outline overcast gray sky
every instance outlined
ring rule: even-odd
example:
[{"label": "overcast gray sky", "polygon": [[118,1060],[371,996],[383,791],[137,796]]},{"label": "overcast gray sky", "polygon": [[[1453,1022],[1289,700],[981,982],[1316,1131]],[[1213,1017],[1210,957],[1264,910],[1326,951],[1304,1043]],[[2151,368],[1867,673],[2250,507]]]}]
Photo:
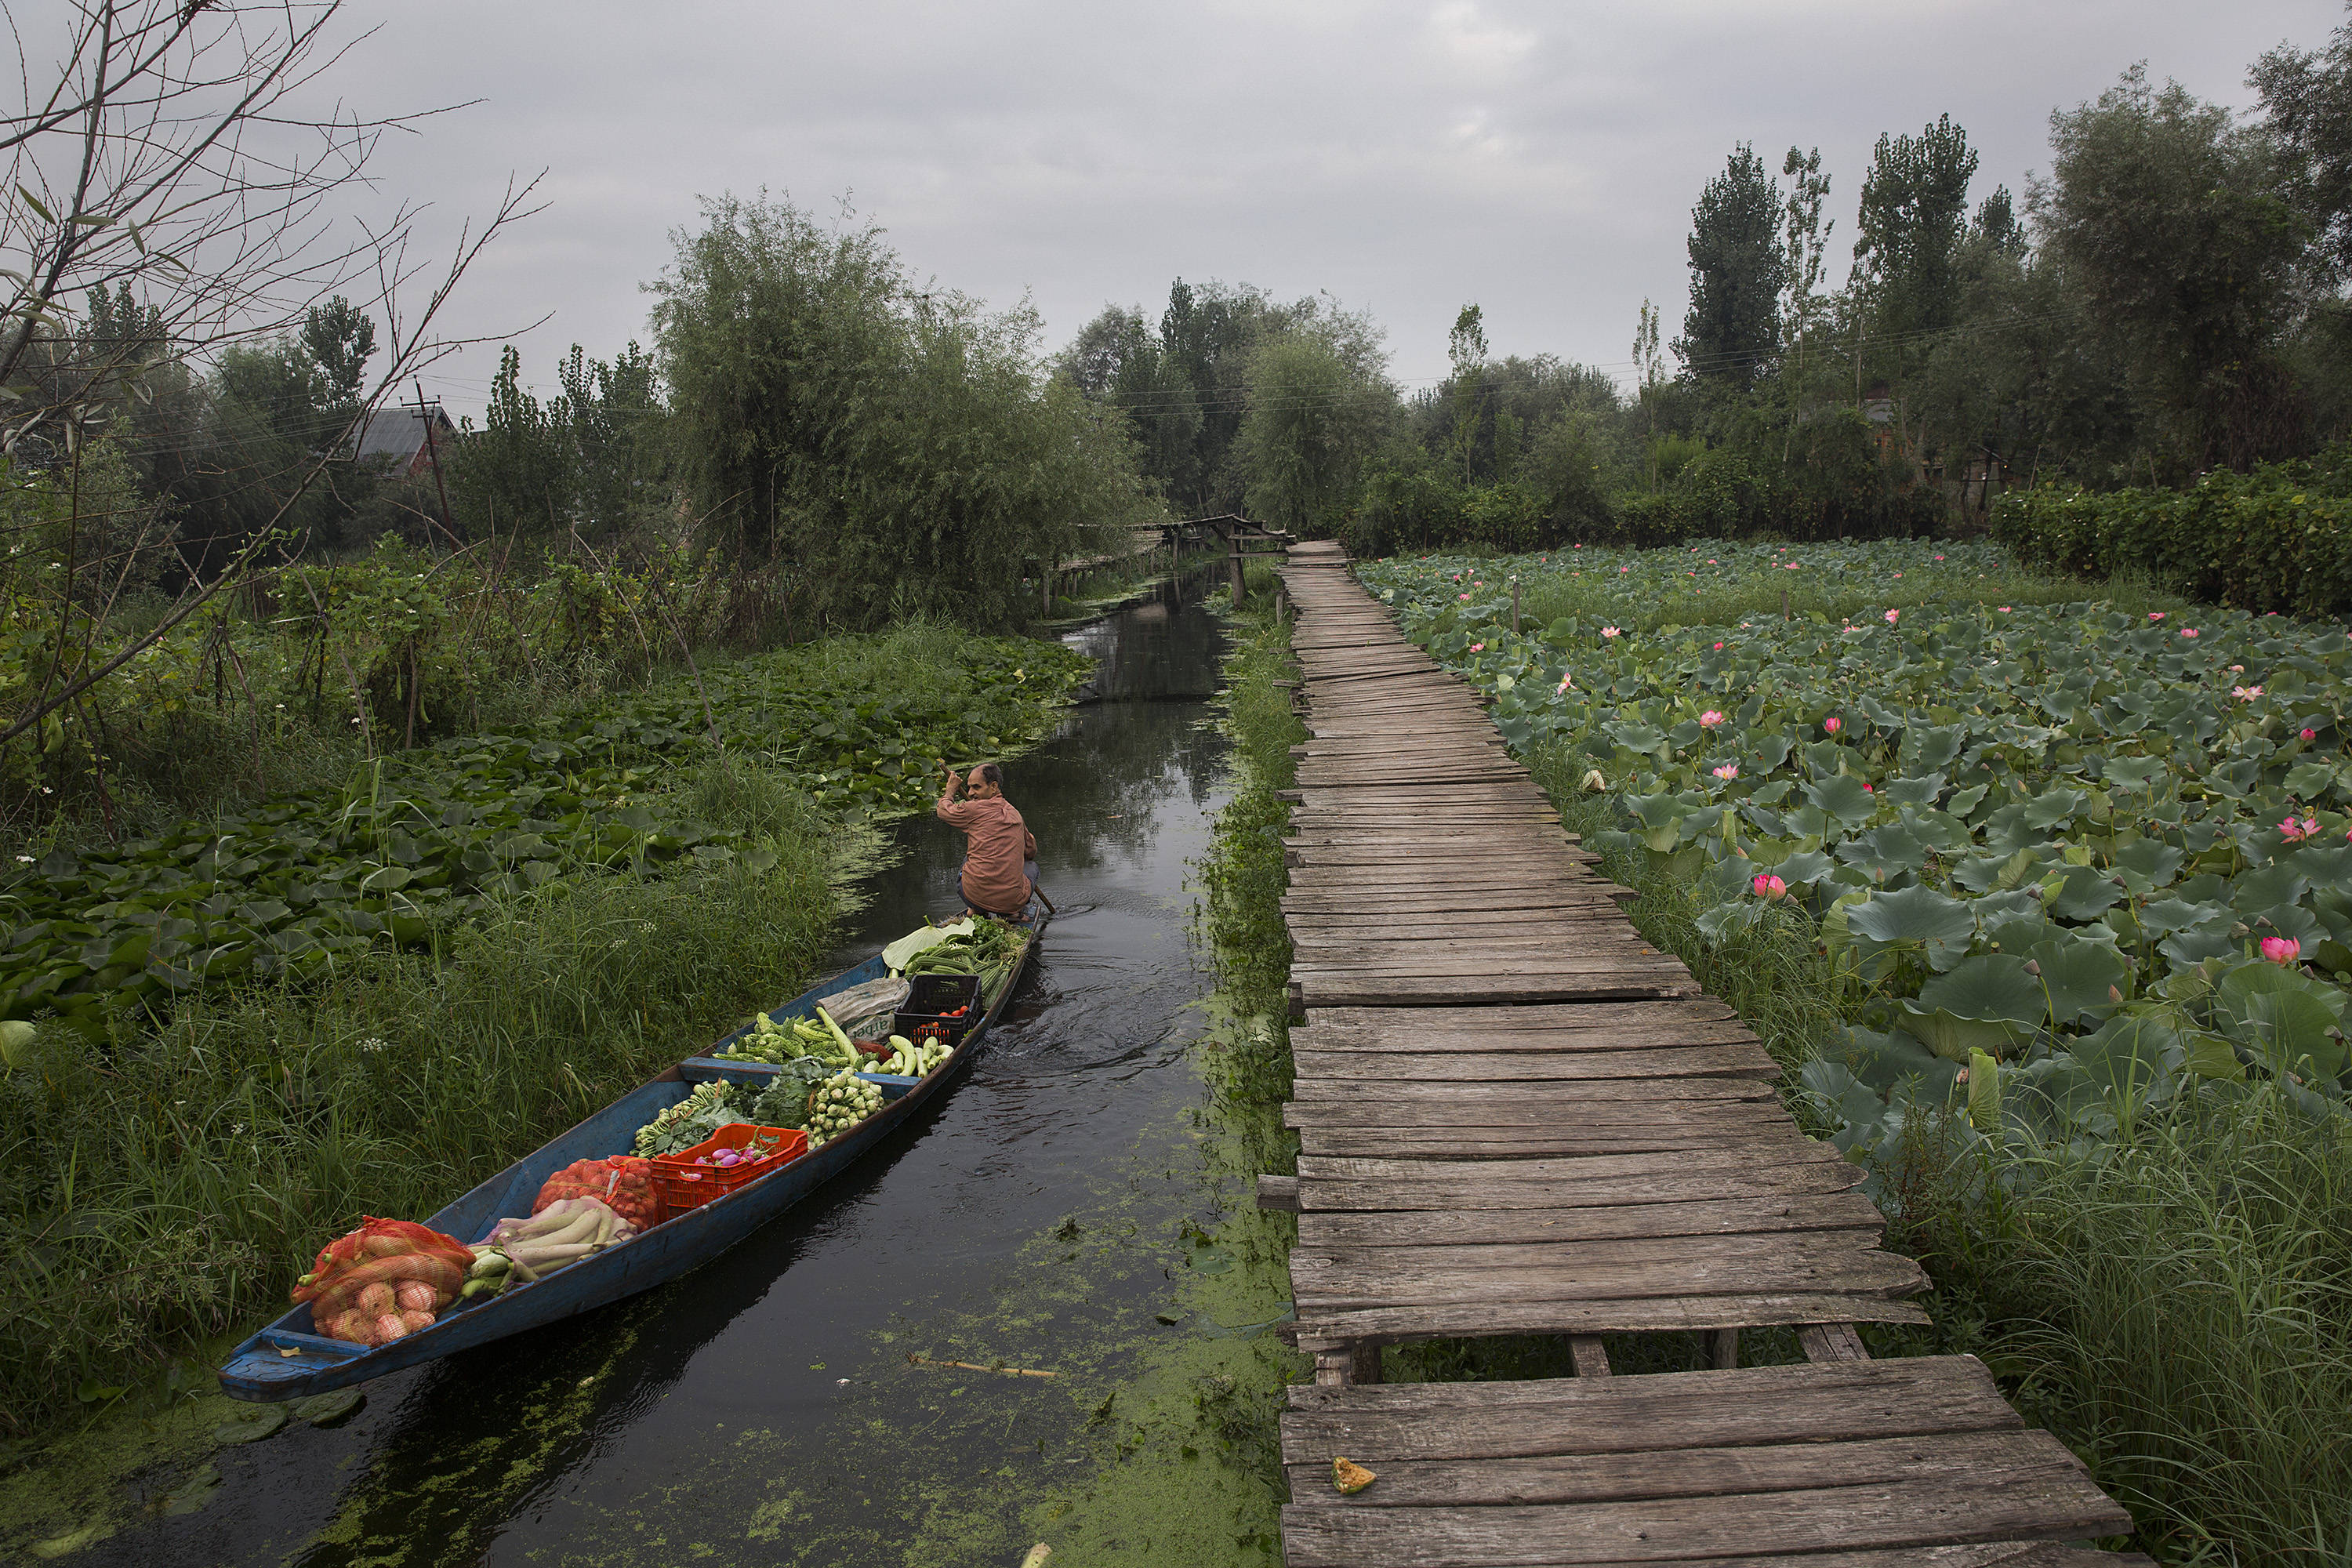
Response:
[{"label": "overcast gray sky", "polygon": [[[547,170],[548,209],[500,244],[470,278],[447,321],[461,332],[505,331],[551,311],[551,321],[520,338],[526,380],[550,386],[554,359],[575,340],[601,358],[646,330],[644,282],[658,275],[701,195],[772,191],[828,214],[846,192],[917,270],[1000,307],[1030,298],[1057,348],[1107,302],[1141,303],[1155,320],[1172,277],[1253,283],[1285,297],[1322,289],[1384,323],[1396,376],[1411,384],[1443,376],[1446,331],[1462,303],[1479,302],[1496,353],[1556,354],[1623,370],[1642,299],[1660,301],[1672,336],[1685,303],[1685,241],[1692,203],[1736,141],[1751,140],[1776,172],[1789,144],[1820,145],[1833,182],[1837,278],[1873,142],[1951,112],[1982,153],[1979,194],[2044,166],[2050,110],[2095,96],[2137,59],[2207,98],[2243,106],[2247,64],[2281,40],[2317,47],[2346,15],[2336,0],[1648,0],[1648,4],[1293,0],[1145,5],[1066,3],[793,5],[412,0],[355,58],[341,85],[370,109],[484,99],[387,149],[378,168],[384,194],[430,200],[440,218],[490,210],[509,171]],[[439,387],[459,409],[478,405],[496,353],[448,364]]]}]

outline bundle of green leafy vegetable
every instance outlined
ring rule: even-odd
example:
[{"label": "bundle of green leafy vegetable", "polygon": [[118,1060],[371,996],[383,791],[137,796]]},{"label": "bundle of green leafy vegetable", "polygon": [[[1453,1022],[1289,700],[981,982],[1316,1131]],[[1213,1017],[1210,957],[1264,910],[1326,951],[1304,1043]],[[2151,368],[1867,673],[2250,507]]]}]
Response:
[{"label": "bundle of green leafy vegetable", "polygon": [[656,1114],[654,1119],[636,1131],[633,1151],[638,1157],[648,1158],[678,1153],[710,1138],[720,1127],[754,1119],[737,1108],[740,1096],[735,1085],[720,1081],[699,1083],[688,1098]]},{"label": "bundle of green leafy vegetable", "polygon": [[748,1105],[750,1119],[757,1125],[780,1128],[806,1128],[811,1094],[814,1089],[838,1070],[838,1065],[816,1057],[803,1056],[783,1064],[767,1086]]}]

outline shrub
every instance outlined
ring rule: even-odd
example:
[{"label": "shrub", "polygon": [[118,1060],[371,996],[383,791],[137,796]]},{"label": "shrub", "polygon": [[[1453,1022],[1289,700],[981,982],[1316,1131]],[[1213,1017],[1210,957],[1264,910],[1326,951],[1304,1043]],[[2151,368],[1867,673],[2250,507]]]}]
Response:
[{"label": "shrub", "polygon": [[2108,575],[2126,567],[2143,574],[2160,589],[2254,611],[2317,616],[2352,612],[2352,496],[2326,492],[2327,474],[2299,465],[2259,465],[2250,474],[2211,473],[2185,491],[2130,489],[2101,494],[2050,487],[2004,497],[1994,510],[1994,534],[2030,562],[2088,575]]}]

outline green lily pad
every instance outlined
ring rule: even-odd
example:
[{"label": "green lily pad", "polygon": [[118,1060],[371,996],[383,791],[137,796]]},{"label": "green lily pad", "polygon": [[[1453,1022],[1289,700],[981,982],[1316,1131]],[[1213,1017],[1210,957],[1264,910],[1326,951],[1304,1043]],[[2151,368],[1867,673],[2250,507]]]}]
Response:
[{"label": "green lily pad", "polygon": [[215,1500],[222,1487],[224,1479],[217,1468],[210,1464],[205,1464],[194,1472],[163,1500],[163,1511],[168,1516],[182,1516],[197,1512]]},{"label": "green lily pad", "polygon": [[316,1427],[327,1427],[341,1424],[362,1407],[366,1398],[360,1389],[354,1387],[330,1391],[294,1402],[290,1407],[290,1415]]},{"label": "green lily pad", "polygon": [[213,1434],[215,1440],[222,1444],[242,1444],[262,1440],[273,1436],[288,1424],[289,1408],[283,1404],[245,1405],[215,1426]]}]

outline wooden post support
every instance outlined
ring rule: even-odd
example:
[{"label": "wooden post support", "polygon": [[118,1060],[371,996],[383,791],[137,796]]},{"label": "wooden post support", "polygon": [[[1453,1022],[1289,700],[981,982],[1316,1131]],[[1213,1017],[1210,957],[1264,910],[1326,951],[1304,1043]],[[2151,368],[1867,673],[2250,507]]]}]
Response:
[{"label": "wooden post support", "polygon": [[1740,1331],[1737,1328],[1715,1330],[1710,1336],[1711,1357],[1713,1367],[1726,1370],[1736,1369],[1738,1365],[1738,1342]]},{"label": "wooden post support", "polygon": [[1870,1360],[1869,1354],[1853,1326],[1848,1322],[1800,1326],[1798,1332],[1801,1345],[1811,1363],[1824,1363]]},{"label": "wooden post support", "polygon": [[1261,1173],[1256,1180],[1256,1205],[1261,1209],[1296,1213],[1300,1212],[1299,1178],[1294,1175]]},{"label": "wooden post support", "polygon": [[1380,1384],[1383,1380],[1381,1348],[1379,1342],[1368,1339],[1359,1339],[1352,1343],[1352,1363],[1350,1369],[1350,1382],[1359,1384]]},{"label": "wooden post support", "polygon": [[1570,1335],[1570,1349],[1575,1373],[1578,1377],[1605,1377],[1612,1374],[1602,1339],[1597,1335]]},{"label": "wooden post support", "polygon": [[1511,629],[1514,636],[1519,635],[1521,619],[1521,587],[1518,580],[1515,575],[1512,580],[1512,612]]}]

